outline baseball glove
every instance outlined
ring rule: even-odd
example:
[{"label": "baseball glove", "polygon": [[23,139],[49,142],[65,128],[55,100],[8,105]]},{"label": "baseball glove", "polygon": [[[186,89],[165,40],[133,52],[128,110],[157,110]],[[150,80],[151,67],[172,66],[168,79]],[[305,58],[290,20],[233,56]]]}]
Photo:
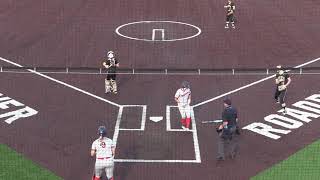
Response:
[{"label": "baseball glove", "polygon": [[282,91],[286,89],[286,86],[285,85],[281,85],[279,86],[278,87],[278,91]]},{"label": "baseball glove", "polygon": [[216,131],[218,134],[222,132],[223,129],[219,129],[219,127],[216,127]]}]

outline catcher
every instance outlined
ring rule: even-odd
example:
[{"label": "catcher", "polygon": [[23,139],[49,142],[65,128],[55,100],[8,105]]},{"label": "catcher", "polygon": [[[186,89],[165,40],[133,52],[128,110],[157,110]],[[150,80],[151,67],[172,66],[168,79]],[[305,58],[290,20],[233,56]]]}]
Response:
[{"label": "catcher", "polygon": [[229,28],[229,23],[231,23],[232,28],[235,29],[235,15],[234,17],[235,10],[235,6],[234,2],[233,2],[230,0],[228,0],[227,4],[223,7],[226,9],[227,9],[226,21],[226,25],[225,28]]},{"label": "catcher", "polygon": [[276,90],[274,96],[275,99],[277,103],[280,103],[282,108],[283,108],[283,114],[286,114],[286,105],[284,101],[285,101],[285,97],[287,92],[287,88],[291,82],[291,79],[288,73],[284,69],[281,65],[278,65],[277,68],[279,70],[277,70],[275,82],[276,86]]},{"label": "catcher", "polygon": [[105,80],[105,93],[107,93],[111,92],[115,94],[117,94],[117,90],[116,75],[116,71],[119,66],[119,63],[117,59],[116,59],[113,51],[108,51],[107,54],[107,60],[103,62],[103,66],[107,69],[107,76]]}]

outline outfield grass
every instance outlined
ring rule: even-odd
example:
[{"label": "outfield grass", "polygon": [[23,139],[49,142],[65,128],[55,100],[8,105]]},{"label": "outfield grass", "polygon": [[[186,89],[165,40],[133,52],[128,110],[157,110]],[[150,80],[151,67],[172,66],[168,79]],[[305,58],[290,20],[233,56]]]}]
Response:
[{"label": "outfield grass", "polygon": [[19,154],[5,145],[1,144],[0,145],[0,179],[3,180],[63,180],[51,172],[41,167],[30,160],[26,159],[23,155]]},{"label": "outfield grass", "polygon": [[260,173],[256,176],[250,179],[253,180],[320,180],[320,139],[314,143],[299,151],[287,159],[272,167]]}]

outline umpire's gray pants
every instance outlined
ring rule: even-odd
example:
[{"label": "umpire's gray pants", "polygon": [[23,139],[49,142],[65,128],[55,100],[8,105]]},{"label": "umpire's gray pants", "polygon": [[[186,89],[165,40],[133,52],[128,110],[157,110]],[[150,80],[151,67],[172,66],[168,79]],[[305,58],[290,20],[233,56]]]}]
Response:
[{"label": "umpire's gray pants", "polygon": [[[238,135],[236,135],[233,131],[232,139],[226,139],[221,137],[221,135],[218,136],[218,141],[217,139],[218,145],[218,157],[226,158],[225,157],[225,152],[231,155],[236,155],[239,149],[239,139]],[[234,130],[235,132],[235,129]]]}]

